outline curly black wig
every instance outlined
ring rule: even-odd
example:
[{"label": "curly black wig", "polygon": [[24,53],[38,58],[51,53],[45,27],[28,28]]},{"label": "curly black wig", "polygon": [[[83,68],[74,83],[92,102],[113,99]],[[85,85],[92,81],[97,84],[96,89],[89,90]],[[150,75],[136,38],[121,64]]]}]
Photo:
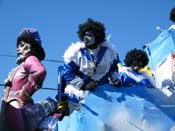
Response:
[{"label": "curly black wig", "polygon": [[142,68],[146,66],[148,64],[149,60],[147,55],[146,52],[142,51],[144,50],[136,49],[135,47],[135,49],[128,51],[125,57],[125,60],[124,61],[126,66],[130,67],[135,66]]},{"label": "curly black wig", "polygon": [[175,22],[175,7],[171,9],[169,19],[174,22]]},{"label": "curly black wig", "polygon": [[103,24],[97,21],[92,20],[94,19],[88,18],[86,22],[82,24],[79,25],[79,30],[77,31],[78,37],[79,35],[80,40],[83,40],[83,38],[85,34],[85,32],[90,31],[92,31],[94,33],[95,37],[95,41],[97,44],[101,43],[105,41],[105,34],[106,36],[105,32],[105,28]]}]

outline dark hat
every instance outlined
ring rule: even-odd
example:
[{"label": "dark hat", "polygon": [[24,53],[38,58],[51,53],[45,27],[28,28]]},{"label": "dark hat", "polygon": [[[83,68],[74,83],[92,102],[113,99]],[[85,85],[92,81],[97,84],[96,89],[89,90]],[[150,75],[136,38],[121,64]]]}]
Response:
[{"label": "dark hat", "polygon": [[105,40],[105,34],[106,36],[105,32],[105,28],[104,24],[98,21],[91,19],[93,18],[88,18],[87,21],[82,24],[79,24],[79,28],[77,32],[78,36],[79,36],[80,40],[83,40],[84,36],[87,31],[90,31],[94,33],[95,39],[95,43],[99,43],[97,44],[104,42]]},{"label": "dark hat", "polygon": [[175,22],[175,7],[173,7],[170,11],[169,18],[172,22]]},{"label": "dark hat", "polygon": [[17,38],[17,47],[18,45],[21,41],[23,41],[31,44],[32,48],[33,48],[35,49],[37,53],[35,54],[41,62],[41,60],[44,60],[45,56],[45,52],[42,46],[40,36],[37,30],[33,28],[24,28],[19,34],[19,36]]}]

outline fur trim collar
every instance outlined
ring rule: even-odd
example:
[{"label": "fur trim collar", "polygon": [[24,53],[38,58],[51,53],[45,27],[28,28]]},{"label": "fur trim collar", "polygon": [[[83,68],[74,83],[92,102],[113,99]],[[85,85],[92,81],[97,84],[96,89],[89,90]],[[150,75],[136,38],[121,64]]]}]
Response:
[{"label": "fur trim collar", "polygon": [[79,42],[79,41],[75,43],[73,43],[69,46],[65,52],[63,58],[64,56],[64,59],[65,63],[69,63],[70,62],[72,57],[74,57],[74,56],[80,49],[81,48],[85,48],[85,46],[83,42]]},{"label": "fur trim collar", "polygon": [[[69,63],[71,60],[80,49],[81,48],[85,48],[85,44],[83,42],[77,41],[76,43],[72,43],[67,49],[65,52],[63,58],[64,56],[64,59],[65,63]],[[116,51],[114,46],[109,43],[109,41],[106,41],[101,44],[99,45],[102,47],[107,47],[112,53],[115,59],[116,53]]]}]

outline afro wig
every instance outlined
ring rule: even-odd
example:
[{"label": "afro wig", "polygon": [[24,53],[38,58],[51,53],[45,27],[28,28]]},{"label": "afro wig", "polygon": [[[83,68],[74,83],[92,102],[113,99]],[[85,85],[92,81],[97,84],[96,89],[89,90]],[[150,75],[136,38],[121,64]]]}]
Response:
[{"label": "afro wig", "polygon": [[142,68],[146,66],[148,64],[149,60],[147,55],[146,52],[142,51],[144,50],[136,49],[135,47],[135,49],[128,51],[125,57],[125,60],[124,61],[126,66],[131,67],[136,66]]},{"label": "afro wig", "polygon": [[171,9],[169,19],[174,22],[175,22],[175,7]]},{"label": "afro wig", "polygon": [[97,44],[101,43],[105,41],[105,34],[106,36],[105,32],[105,28],[103,24],[97,21],[92,20],[94,19],[88,18],[86,22],[82,24],[79,25],[79,30],[77,31],[78,37],[79,35],[80,40],[83,40],[83,38],[86,32],[89,31],[93,32],[95,37],[95,41]]}]

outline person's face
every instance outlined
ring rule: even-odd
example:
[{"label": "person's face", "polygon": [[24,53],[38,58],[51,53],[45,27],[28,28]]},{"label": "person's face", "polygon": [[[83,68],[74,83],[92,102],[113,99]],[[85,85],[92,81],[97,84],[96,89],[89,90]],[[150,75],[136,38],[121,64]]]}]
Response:
[{"label": "person's face", "polygon": [[141,68],[137,66],[133,66],[130,68],[134,71],[138,72]]},{"label": "person's face", "polygon": [[142,62],[139,62],[133,61],[131,68],[132,70],[138,72],[143,66],[142,67]]},{"label": "person's face", "polygon": [[27,43],[23,41],[21,41],[18,45],[16,50],[17,54],[18,57],[27,55],[31,50],[31,44]]},{"label": "person's face", "polygon": [[95,38],[94,34],[90,31],[86,31],[88,32],[85,32],[85,34],[83,38],[83,40],[86,46],[89,47],[93,46],[95,43]]}]

